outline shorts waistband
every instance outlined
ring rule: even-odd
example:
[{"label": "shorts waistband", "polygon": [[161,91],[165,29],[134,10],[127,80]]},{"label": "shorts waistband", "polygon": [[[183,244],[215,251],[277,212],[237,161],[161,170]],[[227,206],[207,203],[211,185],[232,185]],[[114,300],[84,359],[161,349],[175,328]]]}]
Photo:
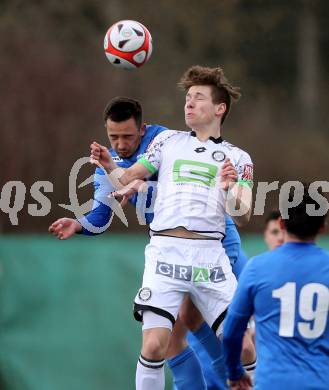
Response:
[{"label": "shorts waistband", "polygon": [[215,247],[222,246],[221,240],[219,239],[202,239],[182,238],[178,237],[168,236],[157,234],[153,234],[150,239],[150,243],[157,244],[155,243],[172,245],[174,244],[187,246],[198,247]]}]

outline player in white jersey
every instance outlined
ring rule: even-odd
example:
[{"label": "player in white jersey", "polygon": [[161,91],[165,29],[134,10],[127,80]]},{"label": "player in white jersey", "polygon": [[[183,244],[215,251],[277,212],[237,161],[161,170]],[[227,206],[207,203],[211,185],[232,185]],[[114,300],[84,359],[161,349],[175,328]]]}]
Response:
[{"label": "player in white jersey", "polygon": [[217,179],[223,166],[229,166],[228,159],[238,172],[238,180],[245,184],[244,177],[245,173],[252,169],[252,165],[249,155],[238,148],[219,138],[206,141],[199,140],[195,131],[187,132],[167,130],[157,136],[144,156],[138,162],[144,166],[150,174],[158,172],[158,179],[157,196],[154,211],[155,216],[150,226],[151,231],[156,232],[181,226],[188,230],[204,235],[219,238],[223,238],[225,230],[225,206],[226,192],[220,191],[220,183]]},{"label": "player in white jersey", "polygon": [[[136,389],[141,390],[159,390],[164,388],[164,377],[163,366],[172,328],[185,294],[189,294],[192,300],[210,326],[219,333],[221,324],[236,287],[236,280],[233,274],[226,254],[219,242],[223,237],[225,229],[225,208],[230,214],[232,210],[226,208],[228,199],[234,200],[238,209],[243,211],[236,215],[232,215],[238,226],[249,221],[250,212],[252,173],[252,163],[249,155],[240,149],[222,140],[220,133],[221,124],[229,109],[227,97],[238,97],[238,91],[229,85],[221,68],[214,69],[198,67],[191,67],[183,77],[183,85],[186,90],[185,119],[192,132],[166,131],[156,137],[145,155],[119,178],[117,185],[127,185],[158,172],[158,192],[155,203],[153,220],[151,227],[152,238],[145,252],[145,267],[143,285],[135,299],[135,314],[143,317],[143,343],[136,374]],[[96,144],[91,156],[94,160],[100,158],[100,146]],[[111,173],[116,167],[112,160],[105,168]],[[116,194],[123,194],[122,190]]]}]

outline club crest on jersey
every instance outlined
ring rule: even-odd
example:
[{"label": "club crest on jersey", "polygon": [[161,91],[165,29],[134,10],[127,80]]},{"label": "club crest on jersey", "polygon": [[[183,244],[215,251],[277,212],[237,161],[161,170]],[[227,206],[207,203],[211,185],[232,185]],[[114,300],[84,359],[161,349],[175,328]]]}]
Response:
[{"label": "club crest on jersey", "polygon": [[215,161],[220,162],[224,161],[226,157],[225,153],[221,151],[217,150],[219,151],[215,151],[212,153],[212,157]]},{"label": "club crest on jersey", "polygon": [[150,288],[146,287],[145,287],[141,289],[140,290],[138,294],[138,297],[143,301],[148,301],[151,297],[152,293]]},{"label": "club crest on jersey", "polygon": [[253,179],[253,165],[251,164],[245,164],[243,168],[242,177],[243,180],[252,181]]}]

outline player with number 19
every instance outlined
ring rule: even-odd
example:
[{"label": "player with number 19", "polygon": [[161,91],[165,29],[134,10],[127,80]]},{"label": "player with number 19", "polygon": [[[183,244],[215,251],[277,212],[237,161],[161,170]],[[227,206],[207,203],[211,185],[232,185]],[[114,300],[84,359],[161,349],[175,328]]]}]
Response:
[{"label": "player with number 19", "polygon": [[279,389],[300,390],[324,390],[329,388],[329,331],[328,320],[329,298],[329,254],[314,243],[316,236],[324,228],[325,216],[311,216],[307,214],[315,202],[308,194],[304,194],[302,203],[289,210],[289,218],[280,221],[284,236],[284,244],[271,251],[253,258],[242,272],[236,293],[230,306],[224,327],[224,344],[231,389],[248,389],[244,381],[248,380],[240,362],[241,340],[250,316],[254,315],[256,326],[257,367],[255,377],[256,389],[275,390]]}]

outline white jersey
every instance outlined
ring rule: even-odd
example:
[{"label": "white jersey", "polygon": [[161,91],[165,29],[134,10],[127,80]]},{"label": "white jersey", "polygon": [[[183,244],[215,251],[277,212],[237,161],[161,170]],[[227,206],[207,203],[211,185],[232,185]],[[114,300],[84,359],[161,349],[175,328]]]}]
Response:
[{"label": "white jersey", "polygon": [[244,151],[225,141],[211,137],[205,142],[199,141],[194,132],[168,130],[161,133],[155,138],[142,158],[137,161],[142,164],[153,174],[158,172],[157,194],[154,207],[154,218],[150,226],[151,230],[155,232],[178,227],[183,227],[190,231],[209,236],[220,238],[225,236],[225,208],[226,192],[220,188],[220,172],[225,159],[228,157],[238,172],[238,181],[242,184],[251,186],[253,177],[253,165],[249,155]]}]

